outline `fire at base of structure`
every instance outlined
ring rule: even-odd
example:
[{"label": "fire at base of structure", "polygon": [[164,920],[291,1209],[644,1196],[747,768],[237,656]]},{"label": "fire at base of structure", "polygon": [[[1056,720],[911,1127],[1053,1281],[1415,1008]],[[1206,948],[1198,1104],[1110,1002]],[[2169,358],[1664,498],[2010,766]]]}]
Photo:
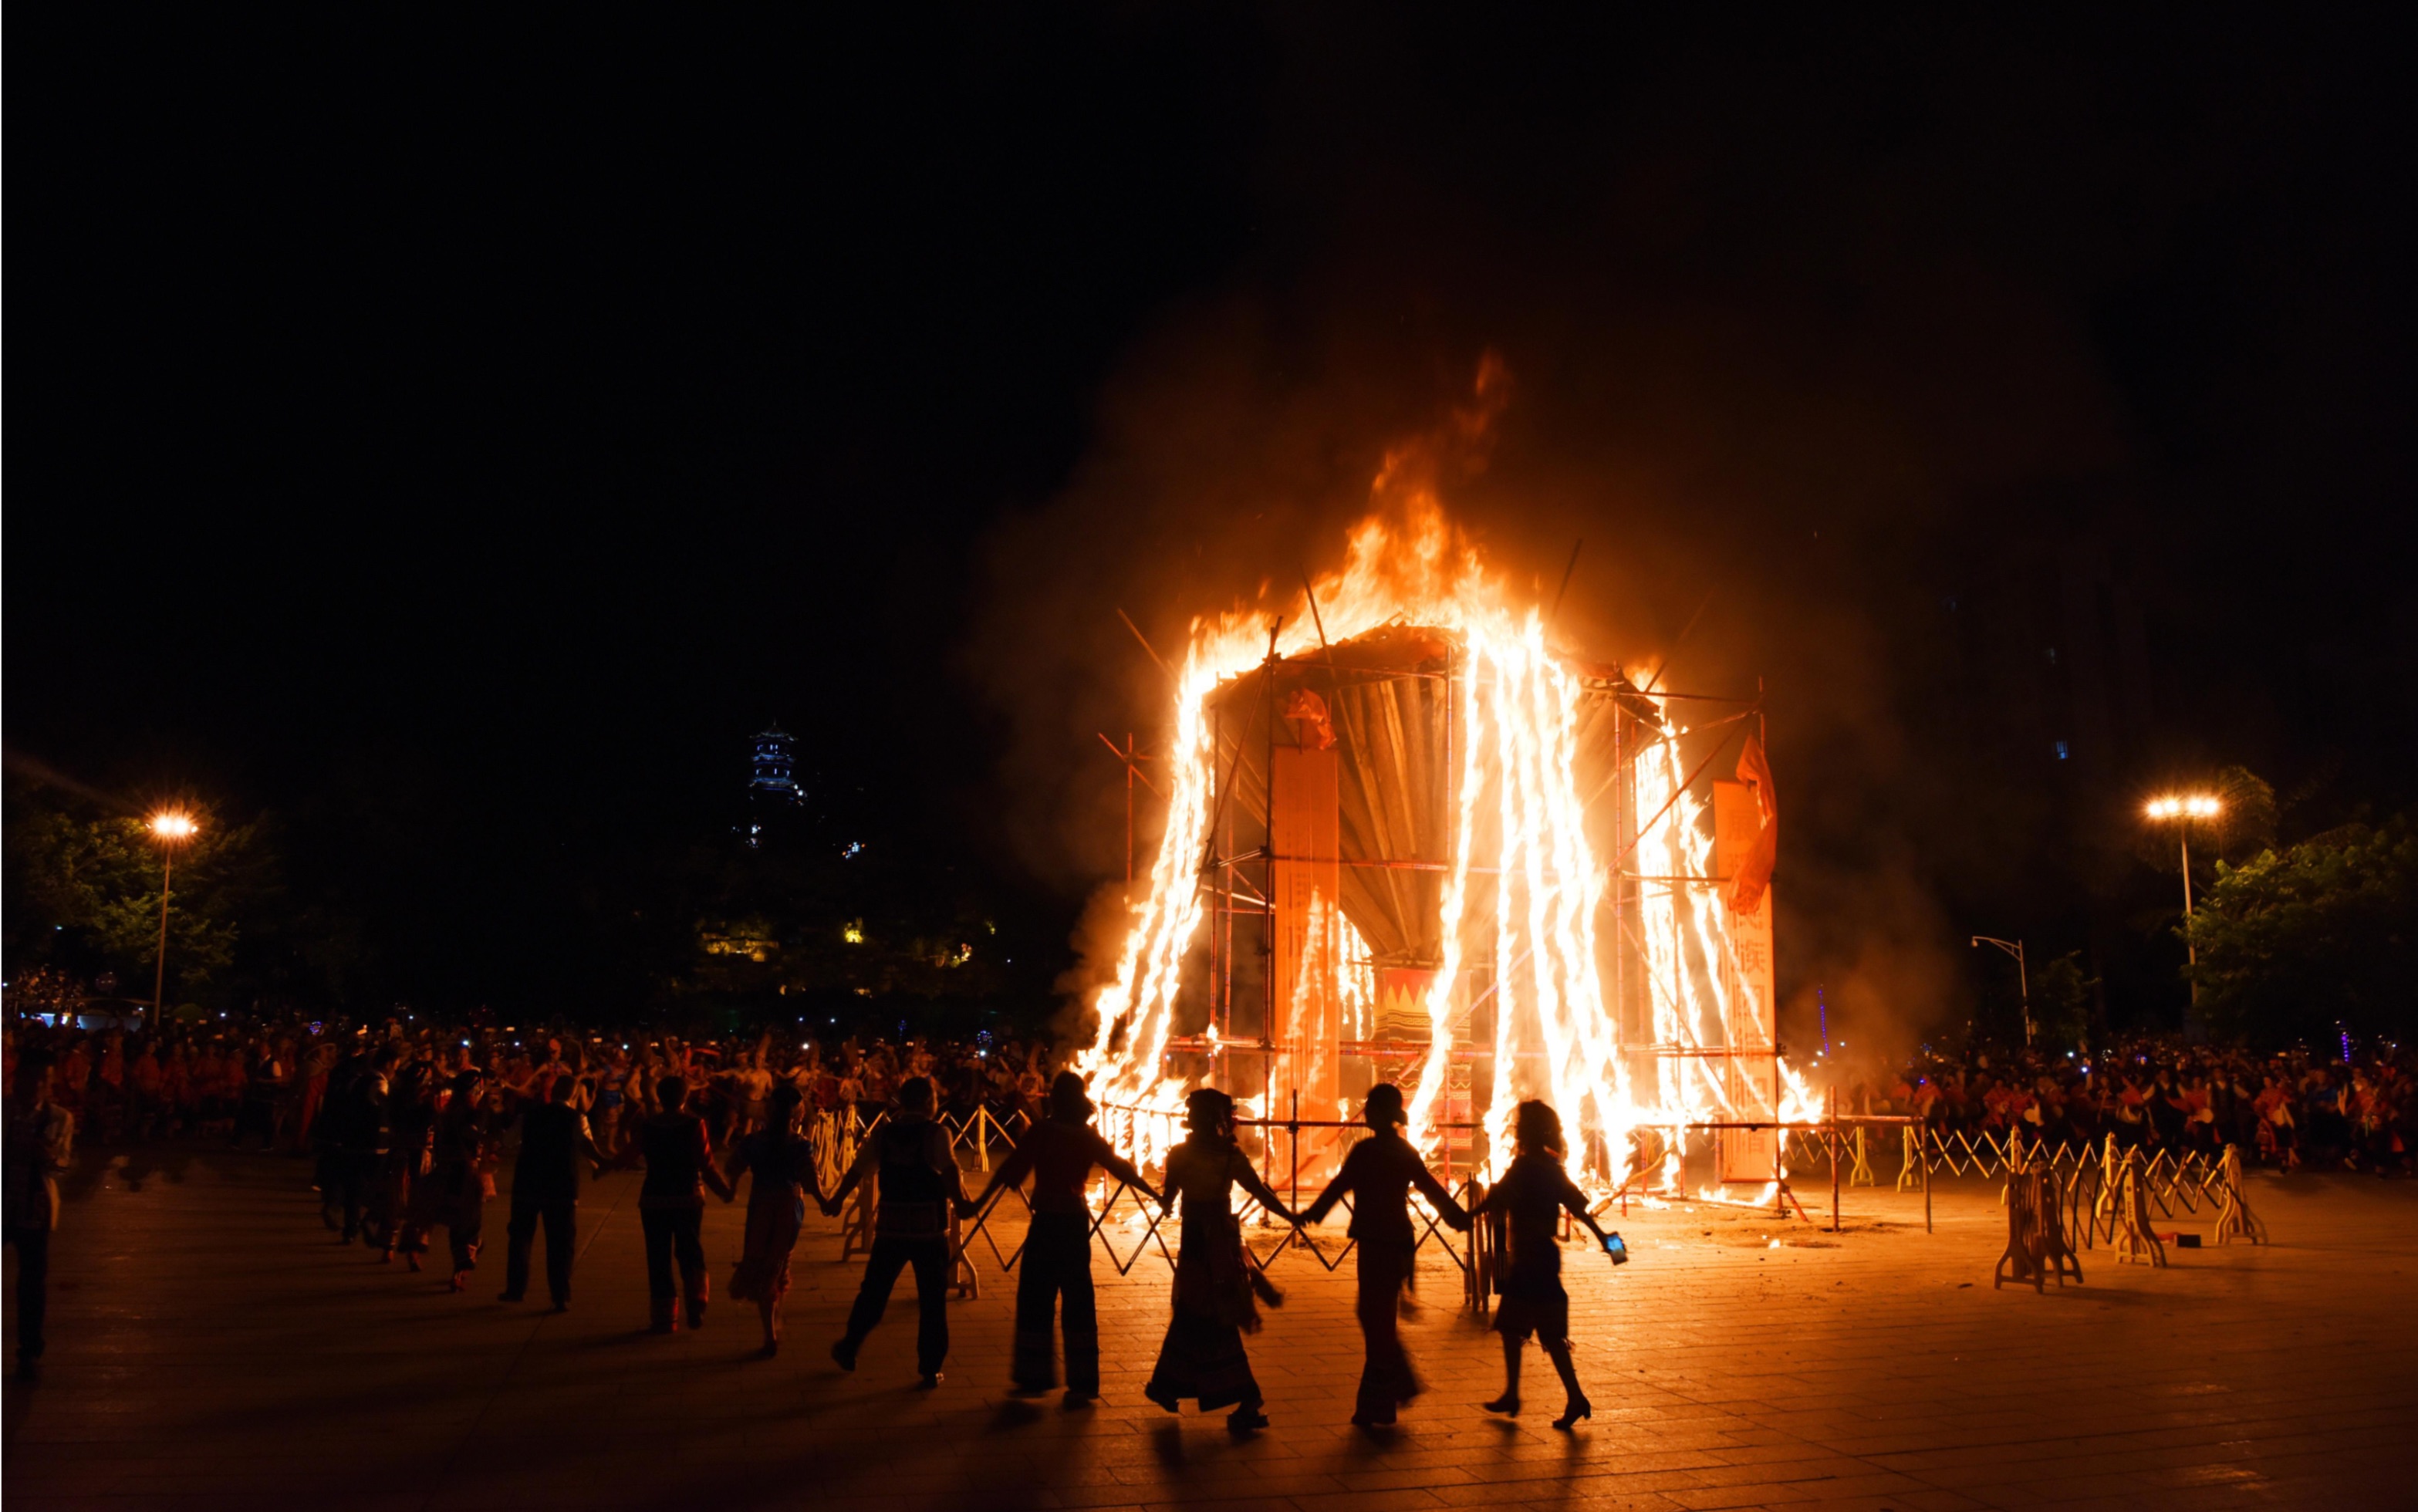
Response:
[{"label": "fire at base of structure", "polygon": [[[1811,1100],[1776,1053],[1769,872],[1777,825],[1756,702],[1642,691],[1616,668],[1552,653],[1534,612],[1431,629],[1397,617],[1350,637],[1266,656],[1243,672],[1194,680],[1178,735],[1194,769],[1172,791],[1165,848],[1117,985],[1102,995],[1100,1037],[1080,1062],[1127,1148],[1155,1159],[1188,1085],[1220,1085],[1261,1116],[1312,1124],[1348,1121],[1372,1081],[1396,1080],[1411,1094],[1412,1135],[1446,1169],[1497,1177],[1508,1162],[1512,1109],[1532,1096],[1555,1104],[1570,1135],[1572,1169],[1599,1188],[1666,1189],[1679,1181],[1687,1126],[1729,1123],[1712,1141],[1717,1181],[1768,1183],[1779,1173],[1779,1122],[1807,1115]],[[1301,1159],[1315,1168],[1333,1158],[1305,1133]],[[1734,768],[1743,781],[1701,779]]]}]

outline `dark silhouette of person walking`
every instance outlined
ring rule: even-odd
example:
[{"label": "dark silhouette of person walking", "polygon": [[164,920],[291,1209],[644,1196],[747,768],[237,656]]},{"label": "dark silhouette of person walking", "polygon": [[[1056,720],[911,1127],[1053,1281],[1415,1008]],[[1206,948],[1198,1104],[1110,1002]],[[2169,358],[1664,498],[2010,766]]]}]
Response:
[{"label": "dark silhouette of person walking", "polygon": [[19,1248],[18,1306],[18,1377],[28,1383],[38,1380],[46,1344],[47,1285],[51,1240],[60,1214],[59,1177],[69,1165],[75,1129],[74,1115],[54,1099],[54,1064],[48,1053],[35,1049],[20,1060],[7,1110],[5,1147],[5,1239]]},{"label": "dark silhouette of person walking", "polygon": [[1358,1247],[1356,1313],[1364,1335],[1365,1362],[1352,1422],[1364,1427],[1388,1426],[1422,1388],[1400,1343],[1397,1306],[1414,1277],[1416,1234],[1408,1208],[1409,1191],[1415,1187],[1453,1229],[1467,1229],[1471,1218],[1429,1170],[1400,1130],[1406,1119],[1401,1092],[1396,1085],[1381,1082],[1370,1089],[1362,1114],[1372,1134],[1351,1149],[1336,1177],[1301,1217],[1305,1226],[1320,1223],[1347,1194],[1354,1199],[1348,1232]]},{"label": "dark silhouette of person walking", "polygon": [[732,1192],[711,1159],[706,1121],[689,1107],[689,1087],[681,1076],[669,1072],[653,1084],[658,1110],[640,1124],[635,1151],[647,1168],[639,1197],[640,1218],[649,1275],[651,1333],[669,1334],[678,1328],[673,1266],[677,1257],[687,1328],[701,1329],[710,1298],[710,1279],[700,1237],[705,1188],[709,1186],[727,1201]]},{"label": "dark silhouette of person walking", "polygon": [[820,1204],[812,1144],[798,1130],[803,1096],[794,1082],[782,1080],[772,1091],[765,1125],[739,1140],[726,1179],[733,1188],[742,1171],[752,1174],[742,1254],[729,1287],[732,1297],[757,1303],[763,1332],[762,1357],[776,1355],[781,1336],[781,1304],[790,1285],[789,1260],[801,1230],[808,1193]]},{"label": "dark silhouette of person walking", "polygon": [[1268,1426],[1262,1394],[1250,1368],[1242,1336],[1261,1327],[1254,1296],[1279,1306],[1282,1297],[1246,1258],[1230,1195],[1238,1184],[1271,1214],[1290,1223],[1298,1221],[1257,1173],[1234,1141],[1232,1098],[1221,1091],[1200,1088],[1186,1097],[1186,1138],[1169,1153],[1162,1210],[1182,1202],[1182,1238],[1172,1292],[1172,1316],[1145,1397],[1169,1412],[1178,1412],[1183,1398],[1196,1398],[1202,1413],[1231,1406],[1229,1428],[1243,1433]]},{"label": "dark silhouette of person walking", "polygon": [[966,1211],[977,1210],[998,1191],[1034,1177],[1031,1219],[1021,1255],[1011,1372],[1015,1395],[1039,1396],[1056,1387],[1051,1329],[1062,1302],[1066,1364],[1066,1402],[1070,1406],[1087,1405],[1100,1395],[1098,1330],[1091,1262],[1092,1219],[1084,1191],[1095,1167],[1155,1202],[1161,1195],[1090,1125],[1094,1106],[1079,1073],[1060,1072],[1050,1088],[1048,1117],[1030,1130]]},{"label": "dark silhouette of person walking", "polygon": [[494,1153],[495,1116],[487,1102],[483,1072],[473,1066],[455,1074],[446,1104],[435,1122],[427,1173],[414,1185],[410,1214],[398,1243],[413,1270],[419,1269],[419,1256],[429,1247],[428,1233],[437,1223],[447,1226],[452,1270],[447,1290],[457,1293],[467,1291],[482,1242],[486,1170]]},{"label": "dark silhouette of person walking", "polygon": [[864,1341],[880,1321],[901,1270],[913,1267],[918,1299],[917,1357],[922,1387],[928,1389],[940,1384],[949,1342],[945,1295],[952,1263],[948,1224],[952,1203],[964,1204],[965,1192],[947,1132],[934,1120],[935,1090],[929,1078],[913,1076],[899,1085],[898,1106],[868,1138],[836,1192],[821,1203],[826,1215],[836,1215],[849,1194],[869,1175],[878,1179],[875,1237],[865,1276],[842,1338],[834,1344],[831,1356],[845,1370],[853,1370]]},{"label": "dark silhouette of person walking", "polygon": [[605,1154],[593,1141],[585,1114],[572,1103],[578,1082],[569,1075],[556,1075],[548,1084],[546,1102],[526,1106],[520,1112],[521,1142],[514,1168],[507,1233],[507,1274],[500,1302],[519,1302],[527,1295],[533,1243],[542,1222],[544,1230],[547,1281],[553,1311],[568,1311],[575,1250],[577,1204],[583,1158],[593,1175],[607,1163]]},{"label": "dark silhouette of person walking", "polygon": [[1524,1340],[1533,1333],[1556,1370],[1568,1395],[1565,1412],[1553,1425],[1563,1431],[1591,1414],[1591,1405],[1577,1379],[1569,1340],[1569,1298],[1561,1280],[1561,1254],[1556,1234],[1561,1212],[1573,1214],[1609,1251],[1614,1241],[1592,1216],[1586,1199],[1564,1169],[1565,1148],[1561,1122],[1551,1106],[1535,1100],[1521,1103],[1515,1116],[1515,1157],[1503,1181],[1487,1191],[1477,1211],[1507,1214],[1509,1252],[1494,1329],[1503,1336],[1506,1390],[1484,1410],[1507,1415],[1519,1413],[1521,1358]]}]

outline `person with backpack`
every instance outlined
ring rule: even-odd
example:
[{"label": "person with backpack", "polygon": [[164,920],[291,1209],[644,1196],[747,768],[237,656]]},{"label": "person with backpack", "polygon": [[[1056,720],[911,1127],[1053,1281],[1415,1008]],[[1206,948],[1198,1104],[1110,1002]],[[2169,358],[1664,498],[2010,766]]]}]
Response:
[{"label": "person with backpack", "polygon": [[949,1343],[946,1294],[952,1262],[949,1231],[950,1208],[967,1201],[948,1134],[935,1119],[936,1092],[929,1078],[916,1075],[899,1085],[899,1106],[867,1138],[837,1191],[820,1204],[826,1215],[836,1216],[846,1197],[868,1176],[879,1179],[874,1242],[865,1274],[842,1338],[834,1344],[831,1356],[845,1370],[853,1371],[864,1342],[880,1321],[900,1272],[911,1265],[916,1280],[918,1302],[917,1363],[924,1389],[939,1385]]}]

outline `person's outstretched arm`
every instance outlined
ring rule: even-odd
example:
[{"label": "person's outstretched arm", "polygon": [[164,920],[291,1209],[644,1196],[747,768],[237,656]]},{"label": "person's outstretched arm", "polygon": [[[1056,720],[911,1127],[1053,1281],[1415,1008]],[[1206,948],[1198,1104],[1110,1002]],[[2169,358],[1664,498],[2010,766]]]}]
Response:
[{"label": "person's outstretched arm", "polygon": [[1131,1163],[1119,1154],[1094,1131],[1092,1135],[1094,1145],[1094,1162],[1114,1178],[1151,1199],[1163,1201],[1162,1197]]},{"label": "person's outstretched arm", "polygon": [[1289,1223],[1298,1224],[1303,1220],[1290,1209],[1264,1182],[1238,1148],[1229,1153],[1229,1167],[1232,1179],[1272,1214]]},{"label": "person's outstretched arm", "polygon": [[1609,1245],[1611,1236],[1599,1224],[1590,1210],[1588,1200],[1583,1191],[1565,1174],[1562,1179],[1561,1204],[1593,1232],[1599,1245]]},{"label": "person's outstretched arm", "polygon": [[731,1201],[735,1190],[729,1182],[726,1180],[712,1160],[709,1135],[704,1122],[700,1118],[695,1124],[699,1174],[706,1186],[712,1190],[727,1202]]},{"label": "person's outstretched arm", "polygon": [[927,1142],[927,1157],[948,1183],[950,1199],[958,1212],[965,1211],[969,1201],[963,1186],[961,1168],[956,1163],[949,1136],[936,1122],[933,1125]]},{"label": "person's outstretched arm", "polygon": [[732,1200],[731,1193],[735,1192],[741,1175],[750,1168],[746,1143],[742,1140],[732,1146],[727,1168],[722,1175],[724,1185],[724,1199],[726,1203]]},{"label": "person's outstretched arm", "polygon": [[1364,1152],[1371,1147],[1373,1140],[1363,1140],[1348,1153],[1337,1174],[1298,1219],[1303,1226],[1314,1226],[1322,1222],[1345,1196],[1356,1190],[1367,1161]]},{"label": "person's outstretched arm", "polygon": [[1413,1164],[1413,1183],[1450,1227],[1458,1230],[1465,1230],[1472,1225],[1470,1216],[1418,1157],[1414,1149],[1409,1154]]},{"label": "person's outstretched arm", "polygon": [[836,1216],[847,1198],[865,1178],[871,1174],[880,1162],[879,1147],[873,1139],[867,1138],[861,1142],[858,1155],[834,1191],[819,1204],[827,1216]]},{"label": "person's outstretched arm", "polygon": [[1033,1168],[1033,1142],[1029,1138],[1016,1148],[1008,1159],[996,1169],[979,1195],[964,1202],[960,1209],[960,1215],[970,1215],[983,1207],[996,1193],[1003,1188],[1019,1185]]}]

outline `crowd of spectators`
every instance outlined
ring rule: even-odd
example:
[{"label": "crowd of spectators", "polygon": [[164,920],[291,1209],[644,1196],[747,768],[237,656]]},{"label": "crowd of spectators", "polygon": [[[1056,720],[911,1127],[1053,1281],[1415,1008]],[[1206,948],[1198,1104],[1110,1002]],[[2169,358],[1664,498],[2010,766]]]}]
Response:
[{"label": "crowd of spectators", "polygon": [[170,1023],[160,1033],[20,1021],[6,1030],[7,1084],[13,1086],[20,1053],[38,1049],[53,1061],[54,1101],[73,1116],[80,1134],[102,1143],[210,1140],[302,1152],[311,1150],[333,1071],[351,1054],[390,1061],[390,1079],[403,1101],[436,1100],[462,1071],[476,1069],[498,1106],[543,1105],[559,1076],[578,1080],[572,1102],[588,1115],[599,1144],[618,1152],[625,1141],[624,1112],[652,1107],[646,1092],[669,1074],[688,1083],[718,1150],[762,1124],[777,1082],[793,1082],[812,1113],[836,1113],[855,1107],[867,1121],[890,1104],[895,1088],[909,1077],[929,1077],[940,1092],[941,1113],[959,1122],[985,1108],[1006,1131],[1034,1116],[1055,1065],[1048,1046],[1016,1041],[840,1040],[830,1044],[771,1032],[714,1037],[583,1031],[568,1028],[485,1030],[396,1019],[371,1026],[280,1020]]},{"label": "crowd of spectators", "polygon": [[[497,1103],[544,1103],[554,1077],[571,1075],[600,1145],[620,1149],[624,1111],[650,1107],[645,1092],[667,1073],[683,1077],[719,1148],[761,1125],[776,1082],[794,1082],[812,1115],[858,1108],[868,1123],[908,1077],[932,1078],[943,1115],[958,1124],[984,1108],[1007,1136],[1036,1114],[1056,1061],[1045,1042],[814,1039],[768,1033],[712,1037],[456,1028],[399,1019],[367,1027],[285,1020],[169,1025],[161,1034],[17,1022],[6,1033],[8,1085],[21,1049],[39,1047],[54,1061],[55,1096],[87,1138],[104,1142],[207,1139],[308,1151],[331,1073],[347,1053],[387,1053],[399,1092],[436,1099],[460,1071],[476,1068]],[[2213,1155],[2232,1144],[2251,1165],[2408,1173],[2418,1143],[2418,1055],[2395,1046],[2263,1054],[2142,1036],[2090,1053],[1923,1052],[1898,1065],[1829,1068],[1842,1112],[1918,1117],[1937,1135],[2000,1139],[2013,1130],[2046,1143],[2098,1147],[2112,1134],[2120,1147]]]},{"label": "crowd of spectators", "polygon": [[1999,1139],[2014,1130],[2043,1143],[2098,1147],[2111,1135],[2121,1148],[2215,1155],[2230,1144],[2246,1163],[2280,1169],[2339,1168],[2386,1174],[2408,1173],[2418,1140],[2418,1061],[2407,1048],[2388,1046],[2259,1055],[2244,1049],[2189,1044],[2177,1037],[2135,1037],[2094,1054],[1976,1052],[1962,1058],[1924,1051],[1900,1065],[1834,1072],[1842,1110],[1921,1118],[1936,1135]]}]

